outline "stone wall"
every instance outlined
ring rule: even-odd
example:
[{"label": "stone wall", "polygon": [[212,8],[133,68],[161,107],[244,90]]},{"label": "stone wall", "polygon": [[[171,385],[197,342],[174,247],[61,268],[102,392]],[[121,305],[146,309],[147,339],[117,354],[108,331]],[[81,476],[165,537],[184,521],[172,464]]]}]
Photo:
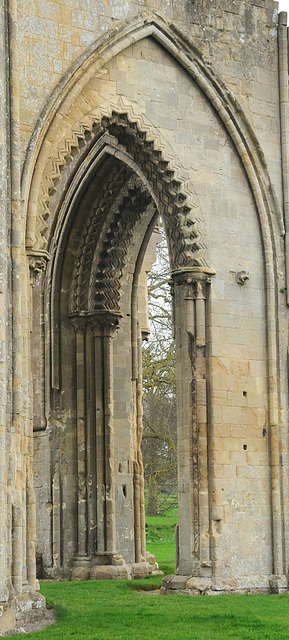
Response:
[{"label": "stone wall", "polygon": [[164,584],[166,589],[191,592],[281,591],[287,588],[288,557],[288,459],[287,310],[289,197],[288,52],[286,16],[273,0],[170,0],[123,2],[6,0],[0,14],[1,153],[0,288],[0,449],[0,629],[4,631],[33,610],[43,612],[43,601],[36,595],[35,560],[36,519],[32,471],[32,427],[35,431],[34,450],[39,575],[82,578],[135,576],[151,571],[145,556],[143,473],[140,445],[142,426],[141,387],[141,338],[145,323],[145,254],[159,215],[163,218],[170,257],[177,356],[178,402],[179,525],[176,575]]}]

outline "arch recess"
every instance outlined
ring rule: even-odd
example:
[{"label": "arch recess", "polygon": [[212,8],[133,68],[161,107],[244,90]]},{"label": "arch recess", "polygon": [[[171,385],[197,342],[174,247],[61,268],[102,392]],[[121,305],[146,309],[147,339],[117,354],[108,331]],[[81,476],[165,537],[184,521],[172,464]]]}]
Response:
[{"label": "arch recess", "polygon": [[[126,143],[130,134],[135,145],[134,154],[138,154],[138,145],[145,141],[146,161],[150,155],[152,169],[147,173],[142,169],[148,181],[153,184],[153,174],[162,173],[161,184],[167,183],[170,197],[166,204],[179,208],[179,230],[185,261],[172,260],[173,268],[187,268],[192,265],[200,246],[197,241],[195,221],[190,204],[193,195],[186,186],[186,179],[181,168],[177,166],[166,142],[159,137],[143,116],[136,105],[121,99],[115,104],[103,105],[96,110],[92,103],[80,118],[73,110],[76,99],[92,76],[100,76],[104,65],[118,53],[133,43],[147,37],[152,37],[179,63],[198,86],[222,122],[244,167],[254,198],[259,218],[263,245],[266,276],[266,289],[268,356],[269,404],[271,443],[272,491],[274,543],[274,573],[282,574],[282,560],[278,551],[282,546],[281,542],[280,471],[279,461],[280,457],[278,431],[278,363],[276,325],[276,281],[274,271],[278,250],[274,235],[284,235],[284,228],[280,209],[268,171],[263,153],[251,125],[236,99],[193,45],[174,25],[167,22],[159,15],[146,12],[125,26],[107,34],[86,53],[72,69],[62,84],[58,86],[47,108],[35,130],[27,155],[23,176],[24,200],[27,204],[27,233],[26,240],[28,250],[41,254],[47,250],[47,232],[50,222],[50,201],[66,167],[78,157],[82,159],[83,149],[90,150],[106,131]],[[121,127],[126,128],[126,135],[121,139]],[[134,157],[128,143],[126,153]],[[75,122],[71,126],[71,115]],[[200,267],[202,258],[198,257]],[[164,187],[162,192],[167,195]]]}]

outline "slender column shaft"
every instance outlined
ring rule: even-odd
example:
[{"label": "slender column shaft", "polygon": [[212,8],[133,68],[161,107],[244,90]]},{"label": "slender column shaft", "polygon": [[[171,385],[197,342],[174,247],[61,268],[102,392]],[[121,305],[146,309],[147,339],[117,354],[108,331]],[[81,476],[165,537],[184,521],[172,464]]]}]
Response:
[{"label": "slender column shaft", "polygon": [[174,310],[177,368],[177,397],[179,493],[179,565],[178,570],[180,574],[189,575],[198,571],[198,575],[202,575],[202,566],[206,572],[210,566],[209,511],[207,407],[208,403],[206,379],[207,369],[206,334],[206,288],[209,282],[209,273],[197,269],[182,273],[173,274],[174,284]]},{"label": "slender column shaft", "polygon": [[142,433],[143,429],[142,420],[143,409],[142,404],[142,341],[139,328],[138,328],[137,351],[137,355],[138,373],[136,381],[136,460],[134,464],[134,512],[135,524],[134,528],[135,540],[135,562],[141,562],[145,557],[146,550],[145,535],[145,515],[144,492],[143,467],[141,447]]},{"label": "slender column shaft", "polygon": [[59,462],[57,459],[55,462],[55,468],[52,481],[52,549],[52,556],[53,566],[55,569],[59,569],[61,565],[61,494],[60,485]]},{"label": "slender column shaft", "polygon": [[115,513],[115,491],[114,468],[114,439],[113,416],[113,405],[114,401],[113,392],[113,369],[112,334],[110,333],[103,338],[104,344],[104,401],[105,405],[104,418],[105,450],[105,490],[106,512],[106,550],[113,553],[116,549]]},{"label": "slender column shaft", "polygon": [[85,360],[86,396],[86,422],[87,444],[86,448],[87,454],[87,510],[88,532],[88,555],[92,556],[97,548],[96,531],[97,527],[96,512],[96,494],[97,496],[96,485],[97,481],[96,476],[96,444],[95,421],[95,392],[94,369],[94,339],[89,329],[86,331],[86,356]]},{"label": "slender column shaft", "polygon": [[[280,469],[280,439],[283,460],[288,458],[288,449],[287,445],[288,437],[286,426],[281,422],[279,434],[278,425],[273,423],[270,428],[271,479],[272,507],[273,533],[273,575],[287,574],[288,568],[288,536],[287,532],[288,512],[286,507],[288,500],[282,494],[282,489],[288,491],[288,476],[285,465]],[[283,200],[285,231],[285,253],[287,296],[287,304],[289,304],[289,109],[288,62],[288,33],[286,12],[280,12],[278,17],[279,21],[278,29],[279,69],[280,115],[282,166]],[[274,401],[270,401],[271,407]]]},{"label": "slender column shaft", "polygon": [[207,410],[207,348],[206,325],[206,282],[197,282],[197,295],[195,303],[196,309],[196,357],[195,368],[196,372],[197,420],[199,459],[199,468],[198,472],[199,478],[199,517],[200,539],[200,559],[201,563],[210,563],[209,512],[208,466],[208,436],[207,427],[208,423]]},{"label": "slender column shaft", "polygon": [[142,553],[141,544],[141,530],[140,507],[140,479],[139,468],[138,463],[134,462],[134,476],[133,480],[134,492],[134,524],[135,546],[135,562],[141,562],[141,551]]},{"label": "slender column shaft", "polygon": [[8,203],[10,198],[9,187],[9,121],[8,117],[9,101],[7,58],[7,3],[2,1],[0,9],[0,91],[1,95],[0,106],[0,130],[1,134],[0,157],[0,349],[1,353],[0,360],[0,449],[1,453],[0,476],[0,602],[6,601],[8,594],[8,586],[9,578],[7,574],[8,532],[7,491],[7,469],[9,452],[8,423],[8,409],[7,405],[8,397],[7,393],[8,375],[7,349],[11,350],[11,343],[8,328],[8,312],[10,305],[7,283],[9,267],[8,262],[8,242],[10,210]]},{"label": "slender column shaft", "polygon": [[76,393],[77,415],[77,462],[78,484],[78,516],[77,520],[78,540],[78,546],[77,551],[79,556],[86,556],[87,552],[87,501],[86,478],[86,432],[85,409],[85,326],[80,317],[75,323],[76,351],[76,375],[77,389]]},{"label": "slender column shaft", "polygon": [[285,229],[286,269],[287,289],[287,304],[289,304],[289,215],[289,108],[288,85],[288,52],[287,17],[285,12],[279,14],[278,36],[279,60],[279,82],[280,104],[281,143],[282,161],[283,200]]},{"label": "slender column shaft", "polygon": [[88,317],[93,330],[95,347],[95,389],[96,423],[96,463],[97,485],[97,552],[115,553],[116,548],[115,502],[114,457],[114,408],[113,373],[113,334],[118,324],[118,314],[99,311]]},{"label": "slender column shaft", "polygon": [[140,333],[138,340],[138,369],[137,392],[137,442],[138,452],[139,474],[139,492],[140,528],[141,544],[140,542],[141,558],[146,558],[146,546],[145,523],[145,508],[144,485],[144,476],[143,461],[141,447],[143,428],[143,401],[142,397],[143,393],[142,364],[142,337]]},{"label": "slender column shaft", "polygon": [[105,480],[104,457],[105,453],[104,438],[104,399],[103,376],[103,343],[101,335],[94,335],[95,357],[95,407],[96,423],[95,427],[96,431],[96,467],[97,489],[97,551],[101,552],[105,551],[105,522],[106,518],[105,503]]},{"label": "slender column shaft", "polygon": [[22,565],[22,538],[23,518],[22,509],[20,505],[12,506],[13,533],[12,534],[12,580],[14,589],[16,590],[18,594],[22,593],[23,566]]},{"label": "slender column shaft", "polygon": [[[178,484],[179,506],[179,573],[183,575],[190,575],[192,571],[192,543],[194,547],[193,533],[194,511],[194,500],[192,486],[192,376],[190,354],[192,345],[189,341],[186,329],[185,298],[184,286],[176,284],[174,292],[174,304],[176,351],[177,404],[177,425],[178,447]],[[192,321],[193,308],[187,309],[187,313]]]},{"label": "slender column shaft", "polygon": [[30,473],[27,476],[27,521],[29,524],[29,529],[27,532],[27,538],[26,543],[27,547],[26,551],[27,559],[27,579],[30,586],[34,589],[36,588],[36,571],[35,552],[36,530],[36,505],[35,494],[32,482],[34,481]]}]

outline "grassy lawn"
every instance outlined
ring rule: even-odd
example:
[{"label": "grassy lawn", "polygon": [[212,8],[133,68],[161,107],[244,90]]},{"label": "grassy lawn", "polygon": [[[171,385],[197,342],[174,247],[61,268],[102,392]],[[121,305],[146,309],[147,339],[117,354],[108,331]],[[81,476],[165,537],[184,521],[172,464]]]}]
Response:
[{"label": "grassy lawn", "polygon": [[[177,595],[173,596],[152,595],[145,592],[156,590],[161,584],[161,576],[138,581],[105,581],[46,583],[41,584],[41,592],[45,595],[48,604],[55,608],[58,622],[42,631],[26,634],[25,638],[38,640],[130,640],[289,640],[289,595],[271,596],[239,595],[195,597]],[[147,548],[155,554],[162,570],[172,574],[174,565],[174,537],[175,513],[170,513],[166,516],[147,519]]]},{"label": "grassy lawn", "polygon": [[40,632],[24,635],[38,640],[110,640],[289,640],[289,596],[254,596],[238,595],[198,597],[182,596],[152,596],[137,590],[152,588],[160,584],[159,577],[141,581],[102,581],[58,583],[46,583],[42,585],[42,591],[51,605],[55,606],[58,618],[57,623]]},{"label": "grassy lawn", "polygon": [[174,564],[175,546],[174,539],[176,522],[177,524],[178,514],[177,507],[174,507],[166,512],[164,515],[154,516],[146,516],[146,532],[147,550],[155,555],[156,558],[161,570],[166,574],[174,573]]}]

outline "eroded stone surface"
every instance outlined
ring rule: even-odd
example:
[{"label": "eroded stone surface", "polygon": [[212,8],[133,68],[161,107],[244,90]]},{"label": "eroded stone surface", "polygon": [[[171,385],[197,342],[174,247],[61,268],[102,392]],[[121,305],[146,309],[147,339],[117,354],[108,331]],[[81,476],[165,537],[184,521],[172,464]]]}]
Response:
[{"label": "eroded stone surface", "polygon": [[288,387],[287,383],[288,319],[287,247],[288,219],[288,50],[286,16],[273,0],[196,1],[188,3],[147,0],[97,2],[68,0],[27,3],[11,0],[0,9],[0,195],[1,199],[0,230],[0,633],[21,624],[21,618],[43,614],[44,601],[37,594],[35,557],[39,576],[56,579],[136,578],[158,570],[153,557],[146,556],[142,454],[141,341],[148,333],[145,272],[151,268],[159,214],[164,220],[170,256],[177,360],[179,507],[175,576],[166,579],[163,589],[173,593],[282,592],[287,589],[288,545]]}]

